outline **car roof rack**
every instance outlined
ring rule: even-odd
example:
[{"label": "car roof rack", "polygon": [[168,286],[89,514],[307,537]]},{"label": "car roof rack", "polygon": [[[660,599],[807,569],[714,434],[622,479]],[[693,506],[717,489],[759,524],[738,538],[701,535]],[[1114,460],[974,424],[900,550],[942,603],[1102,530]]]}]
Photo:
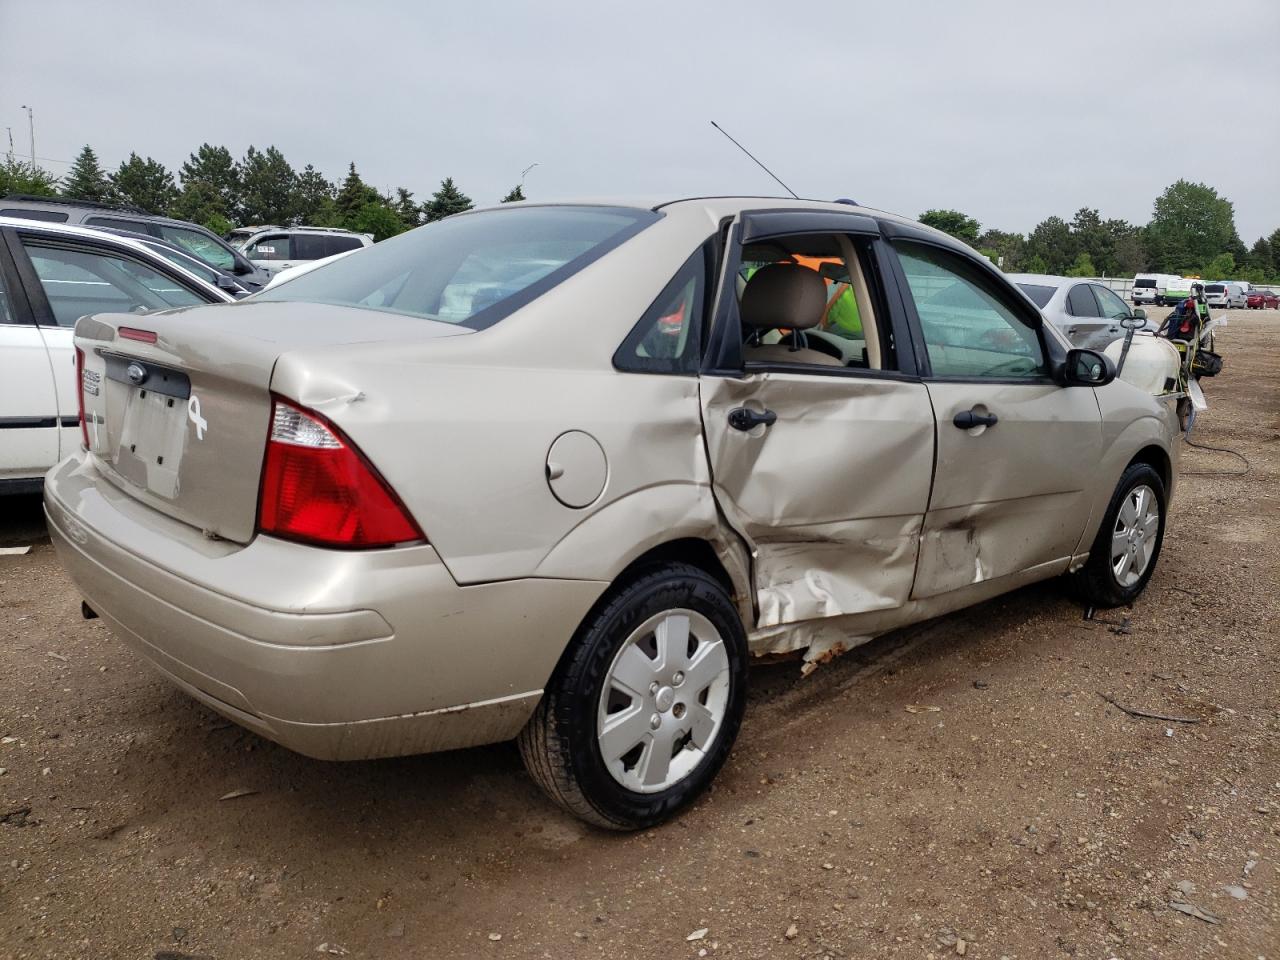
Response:
[{"label": "car roof rack", "polygon": [[59,205],[78,206],[100,209],[118,211],[149,216],[158,216],[132,204],[111,204],[102,202],[65,197],[47,196],[17,193],[5,194],[2,199],[7,200],[46,203]]}]

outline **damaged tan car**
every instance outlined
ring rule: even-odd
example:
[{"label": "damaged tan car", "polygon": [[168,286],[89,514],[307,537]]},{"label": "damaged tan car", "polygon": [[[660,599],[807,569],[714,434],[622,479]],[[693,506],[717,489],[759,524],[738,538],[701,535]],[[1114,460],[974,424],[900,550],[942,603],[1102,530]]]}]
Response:
[{"label": "damaged tan car", "polygon": [[624,830],[658,823],[703,791],[727,756],[743,716],[750,655],[793,651],[813,662],[879,633],[971,604],[1036,580],[1070,574],[1090,604],[1127,604],[1142,591],[1157,562],[1174,475],[1178,423],[1171,403],[1118,380],[1106,356],[1070,347],[1022,294],[973,251],[922,225],[847,204],[715,197],[654,204],[517,204],[462,214],[394,238],[235,305],[83,318],[76,329],[84,448],[51,471],[45,488],[49,527],[62,560],[93,612],[181,689],[244,726],[314,758],[358,759],[447,749],[517,738],[531,774],[555,801],[592,823]]}]

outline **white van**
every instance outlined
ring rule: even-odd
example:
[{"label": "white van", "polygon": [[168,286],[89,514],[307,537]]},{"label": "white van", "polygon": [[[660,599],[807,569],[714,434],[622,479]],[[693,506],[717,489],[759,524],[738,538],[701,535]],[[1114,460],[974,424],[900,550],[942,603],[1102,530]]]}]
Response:
[{"label": "white van", "polygon": [[300,265],[372,245],[373,237],[369,234],[363,234],[337,228],[305,227],[278,227],[240,228],[229,235],[230,242],[241,250],[250,262],[271,274]]},{"label": "white van", "polygon": [[1247,294],[1243,284],[1236,282],[1213,282],[1205,285],[1204,289],[1206,305],[1229,309],[1244,308],[1247,304]]},{"label": "white van", "polygon": [[1170,281],[1177,281],[1181,278],[1174,275],[1151,273],[1135,275],[1130,298],[1133,305],[1162,303]]}]

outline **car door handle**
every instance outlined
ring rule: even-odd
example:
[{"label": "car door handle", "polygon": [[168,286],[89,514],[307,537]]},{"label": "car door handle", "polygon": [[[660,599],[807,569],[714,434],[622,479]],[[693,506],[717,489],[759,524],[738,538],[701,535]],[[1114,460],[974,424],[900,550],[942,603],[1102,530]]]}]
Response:
[{"label": "car door handle", "polygon": [[953,424],[958,428],[967,430],[980,426],[993,426],[999,421],[995,413],[981,414],[972,409],[956,414],[953,419]]},{"label": "car door handle", "polygon": [[735,429],[748,432],[758,426],[771,426],[776,422],[777,414],[767,409],[760,412],[743,407],[732,409],[728,415],[729,425]]}]

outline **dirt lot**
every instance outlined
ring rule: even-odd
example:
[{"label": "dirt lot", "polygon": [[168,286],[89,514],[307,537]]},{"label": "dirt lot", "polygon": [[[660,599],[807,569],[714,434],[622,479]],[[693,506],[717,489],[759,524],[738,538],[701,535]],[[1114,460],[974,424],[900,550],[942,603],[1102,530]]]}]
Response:
[{"label": "dirt lot", "polygon": [[[1056,584],[1041,585],[876,642],[802,680],[794,664],[756,668],[746,727],[714,791],[674,823],[641,835],[604,835],[559,814],[526,779],[511,745],[395,761],[331,765],[302,758],[230,725],[155,678],[97,622],[87,622],[45,536],[37,501],[0,502],[0,542],[36,543],[29,555],[0,557],[0,957],[116,958],[445,957],[1003,958],[1280,958],[1280,485],[1280,312],[1234,314],[1218,345],[1227,359],[1194,438],[1241,451],[1252,465],[1248,474],[1183,477],[1158,572],[1129,618],[1128,633],[1086,620]],[[1234,472],[1241,464],[1226,455],[1187,450],[1184,470]],[[1133,708],[1194,719],[1192,724],[1128,717],[1098,694]]]}]

